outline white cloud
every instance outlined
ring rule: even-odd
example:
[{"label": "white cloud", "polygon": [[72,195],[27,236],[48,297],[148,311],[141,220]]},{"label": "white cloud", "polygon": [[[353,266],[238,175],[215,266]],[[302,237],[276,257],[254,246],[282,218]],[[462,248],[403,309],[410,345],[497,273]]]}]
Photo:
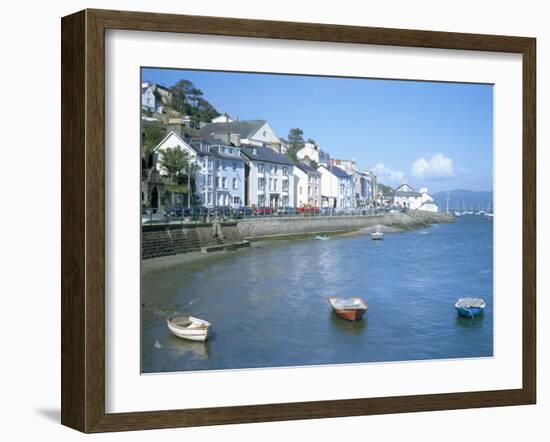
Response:
[{"label": "white cloud", "polygon": [[382,163],[378,163],[373,170],[377,177],[380,182],[388,181],[390,182],[401,183],[404,178],[404,172],[396,171],[386,166]]},{"label": "white cloud", "polygon": [[454,174],[453,161],[451,158],[447,157],[440,153],[436,153],[429,159],[422,157],[416,160],[411,167],[411,174],[416,178],[422,179],[431,178],[439,178],[452,177]]}]

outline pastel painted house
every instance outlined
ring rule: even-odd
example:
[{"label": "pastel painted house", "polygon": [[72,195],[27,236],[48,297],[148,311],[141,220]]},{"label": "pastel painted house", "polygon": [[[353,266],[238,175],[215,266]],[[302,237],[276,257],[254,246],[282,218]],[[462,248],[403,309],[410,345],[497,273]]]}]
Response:
[{"label": "pastel painted house", "polygon": [[294,169],[294,181],[295,189],[294,193],[295,197],[295,207],[321,207],[321,173],[307,164],[301,163],[296,163]]},{"label": "pastel painted house", "polygon": [[353,177],[337,166],[321,165],[317,169],[321,174],[321,188],[322,192],[321,199],[321,203],[322,207],[332,208],[347,209],[356,207],[355,188]]},{"label": "pastel painted house", "polygon": [[249,146],[241,146],[241,152],[246,160],[246,195],[245,200],[247,206],[268,207],[275,208],[290,207],[294,207],[294,163],[284,155],[276,152],[272,149],[264,146]]},{"label": "pastel painted house", "polygon": [[196,197],[200,199],[201,204],[209,208],[220,207],[231,207],[236,208],[244,205],[245,197],[245,164],[239,147],[225,145],[218,140],[201,138],[185,140],[176,133],[172,131],[154,148],[158,156],[157,167],[161,176],[166,176],[166,172],[161,168],[162,152],[167,148],[181,148],[187,153],[196,167],[194,172],[195,186],[192,190]]}]

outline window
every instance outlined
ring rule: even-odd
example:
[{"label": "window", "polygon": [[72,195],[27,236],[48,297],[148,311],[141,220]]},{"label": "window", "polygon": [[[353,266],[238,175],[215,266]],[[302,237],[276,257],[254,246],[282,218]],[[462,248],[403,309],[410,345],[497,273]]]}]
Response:
[{"label": "window", "polygon": [[265,178],[258,178],[258,190],[265,190]]},{"label": "window", "polygon": [[212,192],[208,192],[207,195],[207,204],[210,205],[212,204]]},{"label": "window", "polygon": [[288,196],[284,195],[282,197],[282,205],[283,207],[287,207],[288,205]]},{"label": "window", "polygon": [[312,188],[310,184],[308,187],[308,196],[311,196],[312,194]]},{"label": "window", "polygon": [[210,187],[212,186],[213,181],[213,177],[212,175],[208,175],[207,178],[207,186]]},{"label": "window", "polygon": [[234,197],[233,199],[233,203],[235,204],[239,204],[240,202],[240,198],[238,197]]},{"label": "window", "polygon": [[221,166],[222,164],[222,169],[225,170],[226,170],[226,162],[222,160],[221,162],[220,160]]},{"label": "window", "polygon": [[216,187],[219,188],[220,186],[220,177],[216,177]]},{"label": "window", "polygon": [[214,161],[211,159],[207,161],[208,165],[208,170],[212,171],[214,167]]},{"label": "window", "polygon": [[274,166],[273,171],[274,174],[277,175],[278,175],[278,171],[279,172],[278,166]]},{"label": "window", "polygon": [[237,178],[233,178],[233,189],[237,189],[238,187],[237,182]]},{"label": "window", "polygon": [[259,195],[258,198],[258,205],[261,206],[265,206],[265,195]]},{"label": "window", "polygon": [[265,167],[263,163],[258,163],[258,173],[264,173],[265,169]]},{"label": "window", "polygon": [[289,180],[287,179],[282,181],[283,191],[288,191],[289,187]]},{"label": "window", "polygon": [[288,176],[288,168],[285,167],[282,169],[283,173],[284,176]]},{"label": "window", "polygon": [[227,188],[227,179],[228,178],[224,177],[222,179],[222,188],[225,188],[223,189]]},{"label": "window", "polygon": [[273,182],[273,190],[276,191],[277,191],[277,179],[274,179]]},{"label": "window", "polygon": [[237,164],[238,163],[234,162],[232,164],[233,171],[236,171],[237,169]]},{"label": "window", "polygon": [[272,191],[273,189],[273,179],[271,178],[269,178],[269,191]]}]

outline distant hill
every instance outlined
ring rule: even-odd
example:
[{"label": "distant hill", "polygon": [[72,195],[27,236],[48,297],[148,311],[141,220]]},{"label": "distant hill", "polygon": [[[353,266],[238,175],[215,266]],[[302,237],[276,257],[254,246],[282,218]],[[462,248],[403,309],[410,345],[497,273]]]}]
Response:
[{"label": "distant hill", "polygon": [[440,210],[445,210],[447,206],[447,195],[449,198],[449,209],[458,209],[462,210],[463,204],[467,211],[471,209],[476,210],[480,208],[486,210],[489,206],[493,207],[493,191],[473,191],[461,189],[438,192],[432,195]]}]

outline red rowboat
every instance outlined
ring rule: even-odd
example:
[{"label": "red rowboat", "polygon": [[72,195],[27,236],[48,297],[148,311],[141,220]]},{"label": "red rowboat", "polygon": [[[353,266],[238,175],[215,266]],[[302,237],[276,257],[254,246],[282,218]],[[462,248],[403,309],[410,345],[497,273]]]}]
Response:
[{"label": "red rowboat", "polygon": [[360,320],[368,308],[367,304],[362,299],[358,297],[354,297],[346,299],[339,298],[335,297],[329,297],[328,299],[335,312],[340,318],[345,319],[351,321],[356,321]]}]

